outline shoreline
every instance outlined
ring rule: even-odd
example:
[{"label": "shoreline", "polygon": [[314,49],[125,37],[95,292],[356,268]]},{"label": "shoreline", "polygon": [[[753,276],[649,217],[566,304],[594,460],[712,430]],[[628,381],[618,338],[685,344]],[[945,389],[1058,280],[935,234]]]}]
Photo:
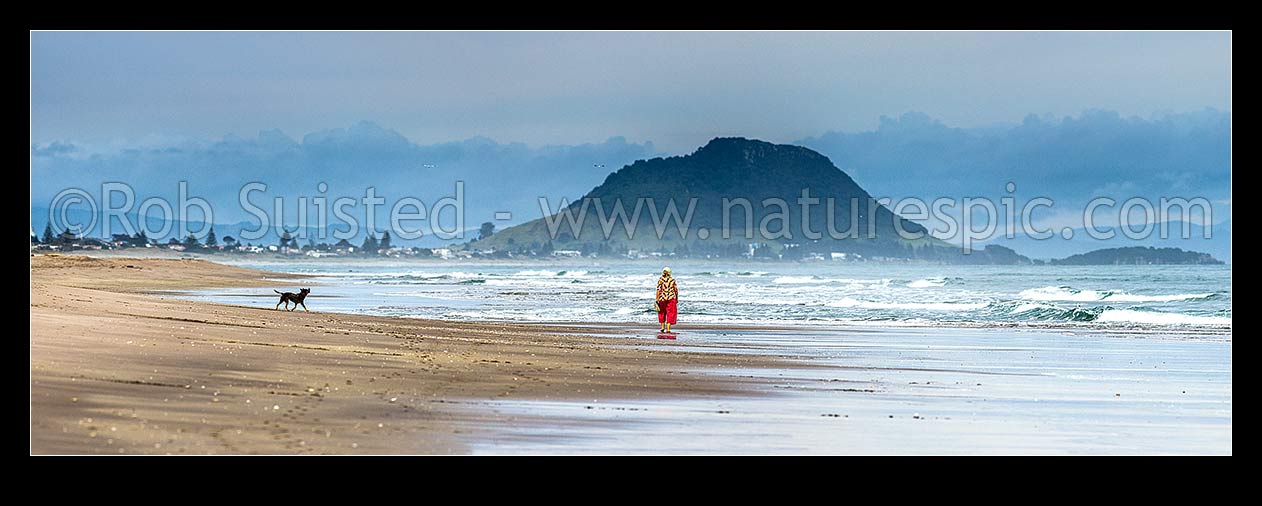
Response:
[{"label": "shoreline", "polygon": [[788,356],[688,352],[653,343],[613,340],[627,331],[596,326],[458,322],[336,313],[294,311],[190,301],[171,296],[167,291],[230,287],[273,287],[273,280],[302,277],[219,264],[203,260],[45,255],[31,257],[31,453],[40,454],[371,453],[467,453],[473,439],[514,422],[491,410],[476,408],[476,400],[629,401],[648,399],[775,395],[765,378],[690,373],[728,368],[755,369],[811,367]]},{"label": "shoreline", "polygon": [[[1228,339],[1231,334],[1230,289],[1197,287],[1191,292],[1177,291],[1167,300],[1168,291],[1149,292],[1146,287],[1088,284],[1081,289],[1106,294],[1095,300],[1081,299],[1062,281],[1032,272],[1037,279],[1023,286],[991,287],[994,271],[977,273],[982,278],[989,277],[986,285],[968,285],[975,280],[932,281],[936,271],[915,270],[890,274],[868,270],[861,280],[833,279],[803,263],[789,270],[739,272],[750,267],[709,264],[678,264],[677,268],[699,271],[688,282],[704,285],[707,293],[693,296],[702,303],[700,313],[688,312],[688,324],[729,328],[771,327],[788,330],[825,326],[857,331],[868,328],[1012,329],[1016,331],[1044,331],[1097,332],[1137,335],[1151,333]],[[431,306],[448,306],[452,313],[416,311],[418,317],[459,321],[496,321],[542,323],[594,323],[614,326],[640,322],[643,315],[601,303],[595,304],[599,314],[584,314],[576,318],[532,305],[518,296],[526,293],[508,292],[506,311],[469,313],[468,296],[450,301],[435,293],[442,289],[474,290],[460,285],[488,283],[484,287],[516,286],[515,290],[547,280],[541,270],[553,270],[560,282],[591,283],[591,290],[604,290],[607,297],[626,297],[600,278],[610,276],[624,278],[646,265],[619,261],[539,264],[532,262],[441,262],[347,259],[331,262],[244,262],[231,265],[310,274],[319,280],[334,279],[335,290],[317,290],[321,296],[344,294],[353,286],[341,284],[345,277],[360,278],[354,285],[385,285],[386,292],[403,290],[395,285],[414,285]],[[753,290],[767,297],[767,290],[784,288],[796,299],[762,305],[791,314],[781,317],[751,313],[758,304],[752,299],[731,313],[713,303],[731,298],[714,287],[725,284]],[[234,304],[248,293],[206,290],[188,294],[199,300]],[[359,303],[367,293],[360,293],[334,310],[394,316],[410,316],[396,311],[378,311]],[[881,282],[902,292],[893,300],[877,293],[855,292],[850,282]],[[829,299],[800,294],[816,284],[836,297]],[[963,291],[968,300],[936,299],[940,294]],[[582,291],[587,285],[565,285],[563,291]],[[1047,299],[1035,291],[1060,290]],[[399,274],[405,281],[380,280]],[[400,295],[393,293],[370,293],[374,296]],[[1119,292],[1116,300],[1108,298],[1113,291]],[[1226,297],[1226,311],[1212,311],[1221,308]],[[390,298],[379,305],[391,306]],[[1211,311],[1202,311],[1202,301]]]},{"label": "shoreline", "polygon": [[[1091,337],[1143,339],[1203,339],[1232,342],[1233,334],[1231,327],[1192,328],[1168,327],[1142,327],[1074,326],[1070,324],[985,323],[969,324],[965,322],[949,321],[942,324],[874,320],[869,322],[827,321],[779,322],[763,325],[741,321],[726,323],[719,322],[689,323],[686,328],[691,330],[746,332],[816,332],[827,331],[863,334],[899,330],[950,331],[979,331],[983,332],[1012,331],[1027,333],[1045,333],[1052,332]],[[613,328],[618,329],[643,329],[646,325],[622,321],[592,321],[583,323],[595,329]],[[529,325],[551,326],[574,326],[575,322],[557,321],[531,321]],[[487,320],[492,323],[501,320]]]},{"label": "shoreline", "polygon": [[[491,265],[509,265],[523,263],[554,264],[576,261],[575,257],[551,257],[525,256],[510,258],[469,257],[449,258],[410,256],[372,256],[350,255],[329,256],[285,255],[277,253],[212,253],[179,251],[157,248],[136,248],[89,250],[73,250],[68,252],[48,251],[31,252],[38,255],[48,254],[105,258],[188,258],[223,263],[335,263],[349,261],[447,264],[469,262]],[[576,260],[599,262],[640,263],[653,266],[664,262],[682,265],[702,265],[718,261],[729,265],[758,266],[834,264],[845,265],[859,264],[943,266],[957,268],[1002,266],[1008,264],[980,264],[944,262],[920,259],[901,259],[877,258],[858,260],[845,260],[755,259],[746,257],[700,258],[651,257],[639,258],[612,256],[608,257],[584,257]],[[1039,259],[1045,264],[1016,264],[1021,267],[1088,267],[1111,266],[1136,267],[1231,267],[1234,263],[1227,261],[1217,264],[1190,263],[1150,264],[1050,264],[1048,259]],[[450,246],[433,246],[439,248]]]},{"label": "shoreline", "polygon": [[[730,321],[706,321],[687,323],[688,330],[705,330],[770,332],[829,331],[856,333],[877,333],[890,330],[959,331],[1010,331],[1026,333],[1058,332],[1085,336],[1138,339],[1205,339],[1231,342],[1234,334],[1233,327],[1229,326],[1130,325],[1084,322],[975,322],[951,320],[936,322],[905,320],[772,320],[769,324],[751,320],[734,320]],[[421,316],[387,316],[399,318],[471,323],[500,323],[539,326],[547,328],[580,326],[596,333],[603,329],[642,330],[651,327],[650,322],[643,323],[620,320],[595,320],[580,322],[561,320],[533,320],[521,324],[512,320],[491,318],[476,320],[448,319],[434,319]],[[210,299],[211,303],[228,304],[212,300],[216,298],[274,298],[270,295],[214,293],[208,290],[171,290],[153,293],[175,296],[193,297],[202,300]],[[343,299],[342,295],[312,294],[309,299]],[[322,286],[321,281],[311,281],[310,286]]]}]

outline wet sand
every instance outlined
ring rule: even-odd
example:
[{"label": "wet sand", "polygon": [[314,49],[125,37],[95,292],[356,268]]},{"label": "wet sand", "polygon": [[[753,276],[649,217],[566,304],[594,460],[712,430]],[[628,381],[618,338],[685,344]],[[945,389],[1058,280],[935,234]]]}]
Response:
[{"label": "wet sand", "polygon": [[703,374],[712,371],[805,367],[784,356],[741,353],[691,353],[629,340],[634,330],[624,328],[453,322],[319,312],[318,299],[308,299],[312,312],[186,301],[168,291],[226,287],[257,287],[260,291],[305,285],[300,277],[223,265],[196,259],[116,258],[44,255],[31,257],[31,454],[127,454],[468,453],[487,436],[514,429],[517,416],[487,407],[501,401],[579,401],[590,403],[762,396],[772,390],[769,377]]},{"label": "wet sand", "polygon": [[482,404],[518,418],[519,424],[474,443],[474,454],[663,454],[982,455],[1231,455],[1232,447],[1231,341],[1228,336],[1155,334],[1136,339],[1125,334],[994,328],[870,328],[859,334],[846,327],[813,326],[768,330],[688,330],[679,347],[702,353],[776,354],[790,348],[812,363],[811,368],[741,370],[728,368],[710,374],[774,377],[773,395],[594,403],[578,401],[491,401]]}]

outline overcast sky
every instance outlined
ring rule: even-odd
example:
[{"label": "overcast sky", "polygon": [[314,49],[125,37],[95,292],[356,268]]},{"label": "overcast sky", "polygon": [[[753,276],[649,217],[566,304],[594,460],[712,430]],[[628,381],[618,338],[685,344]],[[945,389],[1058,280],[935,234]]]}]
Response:
[{"label": "overcast sky", "polygon": [[632,142],[650,141],[665,152],[688,152],[712,137],[738,135],[785,143],[831,130],[858,131],[875,129],[881,116],[919,110],[954,127],[1018,122],[1027,114],[1075,115],[1087,109],[1106,109],[1146,117],[1156,112],[1182,112],[1210,107],[1231,111],[1231,34],[1226,32],[879,32],[875,33],[731,32],[541,32],[319,33],[37,32],[31,34],[31,142],[104,142],[153,137],[220,138],[227,134],[252,137],[261,130],[279,128],[293,137],[369,119],[422,145],[483,135],[502,142],[521,141],[533,145],[597,142],[622,135]]}]

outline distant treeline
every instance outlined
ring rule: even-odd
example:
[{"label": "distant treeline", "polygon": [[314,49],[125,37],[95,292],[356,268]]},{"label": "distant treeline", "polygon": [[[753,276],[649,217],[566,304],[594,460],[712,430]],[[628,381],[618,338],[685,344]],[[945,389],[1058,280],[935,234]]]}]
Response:
[{"label": "distant treeline", "polygon": [[1060,259],[1050,260],[1052,265],[1182,265],[1223,264],[1223,262],[1206,253],[1187,251],[1177,248],[1131,247],[1122,247],[1097,250]]}]

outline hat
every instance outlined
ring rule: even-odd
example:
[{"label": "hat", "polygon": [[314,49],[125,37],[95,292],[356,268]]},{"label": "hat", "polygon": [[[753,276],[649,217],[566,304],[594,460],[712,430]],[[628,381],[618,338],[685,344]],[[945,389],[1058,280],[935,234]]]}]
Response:
[{"label": "hat", "polygon": [[671,269],[668,267],[664,267],[661,271],[665,274],[669,274],[671,273]]}]

